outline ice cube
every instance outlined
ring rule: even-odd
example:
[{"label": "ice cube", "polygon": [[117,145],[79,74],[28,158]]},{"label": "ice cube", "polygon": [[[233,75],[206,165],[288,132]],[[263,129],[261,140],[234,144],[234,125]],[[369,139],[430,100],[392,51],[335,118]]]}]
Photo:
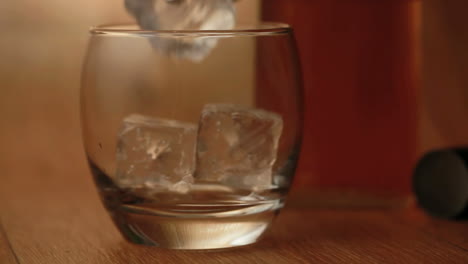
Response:
[{"label": "ice cube", "polygon": [[118,137],[117,152],[116,159],[117,163],[116,182],[121,188],[145,188],[157,192],[166,190],[182,193],[188,192],[193,181],[193,173],[195,169],[195,159],[197,127],[193,124],[170,120],[139,115],[130,115],[124,119],[122,127]]},{"label": "ice cube", "polygon": [[197,168],[195,174],[196,181],[222,183],[235,188],[246,189],[257,191],[272,187],[272,169],[277,156],[278,143],[282,132],[283,122],[281,117],[277,114],[262,110],[227,104],[209,104],[204,107],[199,125],[197,144]]},{"label": "ice cube", "polygon": [[[141,28],[147,30],[225,30],[234,28],[236,18],[233,0],[125,0],[125,6],[129,13],[134,16]],[[177,38],[166,38],[163,36],[151,38],[152,45],[166,54],[175,56],[181,58],[187,58],[197,62],[203,60],[217,44],[217,37],[198,37],[194,38],[181,36]]]}]

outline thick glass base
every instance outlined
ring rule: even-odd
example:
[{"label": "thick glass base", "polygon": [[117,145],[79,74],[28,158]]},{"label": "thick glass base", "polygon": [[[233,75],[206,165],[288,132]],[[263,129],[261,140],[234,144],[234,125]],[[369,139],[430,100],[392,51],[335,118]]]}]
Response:
[{"label": "thick glass base", "polygon": [[188,206],[182,205],[171,208],[146,208],[139,206],[122,206],[118,212],[112,212],[115,223],[127,240],[135,243],[166,248],[192,250],[226,248],[247,245],[257,241],[270,224],[275,214],[274,203],[264,203],[256,205],[192,205]]},{"label": "thick glass base", "polygon": [[193,186],[190,192],[183,194],[170,192],[154,193],[145,188],[123,189],[117,187],[109,177],[91,163],[92,172],[102,200],[116,225],[126,239],[134,243],[173,249],[193,250],[226,248],[246,245],[256,242],[268,227],[279,210],[283,206],[284,192],[274,191],[266,191],[262,193],[254,193],[238,190],[215,184],[197,184]]}]

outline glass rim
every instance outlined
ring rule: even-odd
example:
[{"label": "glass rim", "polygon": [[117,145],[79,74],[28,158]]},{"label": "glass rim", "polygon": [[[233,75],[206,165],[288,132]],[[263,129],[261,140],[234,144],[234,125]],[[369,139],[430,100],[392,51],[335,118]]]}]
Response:
[{"label": "glass rim", "polygon": [[185,36],[192,37],[215,36],[226,36],[247,35],[251,36],[276,35],[289,34],[292,30],[291,26],[285,23],[277,22],[266,22],[262,21],[255,24],[239,24],[235,29],[219,30],[145,30],[141,29],[134,23],[117,23],[92,26],[89,30],[90,35],[115,35],[154,36],[169,36],[178,37]]}]

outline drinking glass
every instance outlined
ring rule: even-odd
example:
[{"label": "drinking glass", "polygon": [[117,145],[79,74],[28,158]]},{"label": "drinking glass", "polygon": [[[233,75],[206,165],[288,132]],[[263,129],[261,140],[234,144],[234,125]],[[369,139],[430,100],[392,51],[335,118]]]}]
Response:
[{"label": "drinking glass", "polygon": [[294,175],[301,138],[302,118],[302,102],[300,73],[292,29],[287,25],[279,23],[259,23],[254,25],[238,26],[232,30],[206,31],[201,30],[171,31],[167,30],[153,31],[139,30],[136,25],[108,25],[93,28],[82,73],[81,104],[82,131],[86,155],[101,199],[117,227],[125,238],[134,243],[179,249],[210,249],[240,246],[253,243],[261,237],[283,205]]}]

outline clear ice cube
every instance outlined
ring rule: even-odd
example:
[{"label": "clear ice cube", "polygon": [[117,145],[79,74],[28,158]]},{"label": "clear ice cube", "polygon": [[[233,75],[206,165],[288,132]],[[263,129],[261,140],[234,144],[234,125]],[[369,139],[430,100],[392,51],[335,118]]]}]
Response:
[{"label": "clear ice cube", "polygon": [[176,121],[138,115],[131,115],[124,119],[122,127],[118,137],[117,150],[116,158],[117,162],[116,183],[122,188],[144,188],[155,192],[167,190],[182,193],[188,192],[193,181],[193,175],[195,168],[195,159],[197,127],[193,124]]},{"label": "clear ice cube", "polygon": [[[125,6],[129,13],[134,17],[141,28],[147,30],[225,30],[234,28],[236,17],[233,0],[125,0]],[[217,44],[217,37],[203,37],[192,38],[188,37],[170,38],[166,38],[162,37],[151,38],[152,45],[166,54],[189,59],[198,62],[205,58]]]},{"label": "clear ice cube", "polygon": [[195,174],[196,181],[217,182],[236,188],[258,191],[272,187],[272,169],[277,156],[278,143],[282,132],[283,124],[282,118],[277,114],[258,109],[253,109],[235,105],[223,104],[211,104],[205,106],[202,112],[197,139],[197,168]]}]

